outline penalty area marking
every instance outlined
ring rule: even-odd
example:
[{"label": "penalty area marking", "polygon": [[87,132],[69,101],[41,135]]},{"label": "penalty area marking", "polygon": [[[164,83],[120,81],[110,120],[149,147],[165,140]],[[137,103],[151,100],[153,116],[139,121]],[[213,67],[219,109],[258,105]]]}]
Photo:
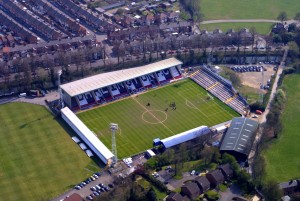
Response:
[{"label": "penalty area marking", "polygon": [[[161,110],[148,110],[144,112],[143,112],[142,116],[142,120],[147,123],[152,124],[158,124],[162,123],[167,120],[167,116],[166,112],[165,112]],[[165,116],[166,117],[162,120],[160,120],[156,117],[153,116],[155,115],[151,112],[159,112],[164,114]],[[144,115],[146,114],[148,113],[152,116],[158,121],[156,122],[152,122],[145,119]]]},{"label": "penalty area marking", "polygon": [[186,105],[187,106],[193,109],[197,109],[198,108],[194,105],[188,104],[191,102],[186,99],[185,103]]}]

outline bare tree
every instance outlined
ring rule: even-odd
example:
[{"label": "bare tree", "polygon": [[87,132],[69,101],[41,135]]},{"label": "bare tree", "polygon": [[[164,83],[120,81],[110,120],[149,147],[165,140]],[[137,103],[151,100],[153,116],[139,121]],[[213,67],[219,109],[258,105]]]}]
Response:
[{"label": "bare tree", "polygon": [[257,33],[256,32],[256,28],[255,27],[251,27],[250,30],[251,35],[252,39],[251,37],[252,45],[252,52],[253,54],[253,50],[255,42],[255,38]]},{"label": "bare tree", "polygon": [[281,21],[282,23],[287,20],[287,13],[284,11],[282,12],[278,15],[277,19]]}]

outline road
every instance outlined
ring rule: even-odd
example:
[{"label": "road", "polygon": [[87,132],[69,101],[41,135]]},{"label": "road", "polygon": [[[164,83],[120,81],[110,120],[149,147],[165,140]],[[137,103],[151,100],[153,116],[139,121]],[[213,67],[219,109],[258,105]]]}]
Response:
[{"label": "road", "polygon": [[[263,22],[278,23],[282,21],[267,19],[221,19],[219,20],[211,20],[203,21],[199,24],[205,24],[222,23],[231,23],[238,22],[251,23],[251,22],[255,23],[255,22],[259,23]],[[293,20],[289,20],[287,21],[284,22],[288,24],[294,23],[297,23],[297,21]]]},{"label": "road", "polygon": [[288,47],[285,47],[285,51],[278,69],[277,72],[272,89],[270,96],[269,101],[266,108],[264,113],[262,115],[260,119],[260,123],[265,123],[266,121],[266,117],[269,112],[270,108],[270,104],[273,99],[276,92],[276,90],[278,86],[278,81],[281,76],[282,72],[284,68],[286,59],[287,57],[288,51]]},{"label": "road", "polygon": [[[288,47],[285,47],[285,51],[278,69],[276,75],[270,96],[269,101],[263,114],[261,115],[259,120],[260,124],[262,124],[266,122],[266,117],[268,114],[270,110],[270,104],[274,97],[278,86],[278,82],[282,74],[283,68],[284,70],[285,62],[287,57],[288,51]],[[252,173],[251,165],[254,159],[255,153],[256,153],[257,145],[259,142],[262,136],[262,132],[258,132],[258,133],[255,138],[253,145],[253,147],[248,157],[249,167],[249,173]]]},{"label": "road", "polygon": [[220,19],[222,20],[213,20],[203,21],[199,24],[206,24],[221,23],[242,22],[246,22],[244,23],[249,22],[267,22],[276,23],[281,22],[277,20],[263,19],[226,19],[228,20],[224,19]]}]

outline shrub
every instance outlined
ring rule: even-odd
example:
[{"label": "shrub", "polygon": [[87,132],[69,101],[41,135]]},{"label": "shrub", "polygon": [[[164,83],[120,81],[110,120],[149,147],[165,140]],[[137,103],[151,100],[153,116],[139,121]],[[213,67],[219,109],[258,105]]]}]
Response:
[{"label": "shrub", "polygon": [[205,195],[206,198],[211,201],[218,200],[220,196],[219,195],[216,191],[212,190],[210,190],[206,192]]}]

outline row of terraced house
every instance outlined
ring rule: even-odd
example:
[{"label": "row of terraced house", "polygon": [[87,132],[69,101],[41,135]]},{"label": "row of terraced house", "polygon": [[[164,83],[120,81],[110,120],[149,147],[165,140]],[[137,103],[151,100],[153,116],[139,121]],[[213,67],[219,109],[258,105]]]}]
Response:
[{"label": "row of terraced house", "polygon": [[102,32],[106,32],[107,30],[114,29],[115,26],[108,22],[99,18],[99,17],[94,15],[94,14],[89,12],[85,9],[74,3],[73,1],[69,0],[53,0],[56,4],[57,5],[68,11],[78,18],[79,19],[83,20],[88,24],[97,30],[101,31]]},{"label": "row of terraced house", "polygon": [[[114,45],[124,49],[130,54],[137,54],[147,52],[156,52],[172,50],[189,49],[213,47],[220,47],[236,45],[236,41],[239,40],[241,46],[251,45],[253,39],[250,33],[246,30],[239,34],[231,30],[230,32],[224,33],[218,31],[211,33],[204,32],[201,34],[182,34],[180,31],[178,35],[178,29],[168,29],[168,34],[162,34],[155,30],[149,29],[143,32],[146,37],[142,38],[143,34],[137,34],[140,32],[130,32],[126,35],[118,35],[118,37],[109,37],[109,39],[114,39]],[[123,37],[125,41],[120,41]],[[149,30],[149,35],[146,35],[148,32]],[[164,35],[168,35],[165,38]],[[114,50],[118,50],[116,47]],[[213,41],[213,44],[210,42]],[[136,40],[129,40],[134,39]],[[240,39],[237,38],[240,37]]]},{"label": "row of terraced house", "polygon": [[87,30],[77,22],[75,20],[68,17],[64,14],[56,10],[51,4],[46,1],[40,0],[30,0],[25,3],[26,7],[27,6],[36,13],[37,13],[41,16],[45,17],[49,22],[53,22],[56,26],[60,28],[70,36],[83,36],[87,34]]},{"label": "row of terraced house", "polygon": [[57,40],[63,37],[63,34],[58,30],[54,27],[40,18],[32,12],[30,11],[21,4],[19,2],[10,0],[0,0],[0,4],[5,12],[10,16],[23,25],[25,25],[29,28],[34,30],[48,40]]}]

